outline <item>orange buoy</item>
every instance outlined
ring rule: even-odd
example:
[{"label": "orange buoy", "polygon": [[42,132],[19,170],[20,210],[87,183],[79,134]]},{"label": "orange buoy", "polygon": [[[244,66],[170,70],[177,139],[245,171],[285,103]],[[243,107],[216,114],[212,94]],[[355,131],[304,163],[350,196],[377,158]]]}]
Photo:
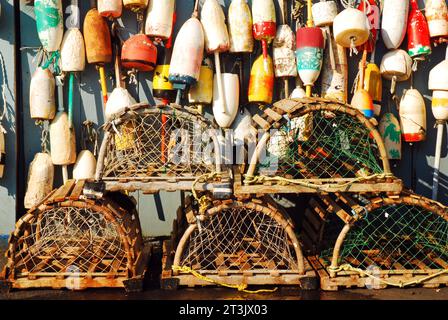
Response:
[{"label": "orange buoy", "polygon": [[358,83],[358,87],[352,98],[351,102],[351,106],[359,110],[363,113],[365,117],[369,118],[373,117],[374,113],[374,109],[372,97],[369,94],[365,89],[363,89],[365,70],[365,66],[367,55],[367,47],[363,51],[363,55],[361,60],[359,64],[359,69],[360,79]]},{"label": "orange buoy", "polygon": [[272,102],[274,83],[274,78],[273,63],[271,57],[268,55],[266,58],[261,55],[254,62],[251,70],[249,82],[248,97],[248,102],[254,102],[264,104],[269,104]]},{"label": "orange buoy", "polygon": [[148,36],[144,34],[136,34],[131,37],[125,41],[122,47],[121,59],[121,63],[124,68],[131,69],[135,69],[141,71],[151,71],[155,68],[157,59],[157,49],[156,47]]},{"label": "orange buoy", "polygon": [[86,51],[87,62],[92,64],[99,63],[108,63],[112,61],[112,49],[109,28],[103,17],[101,16],[96,8],[92,8],[87,13],[84,20],[83,29]]}]

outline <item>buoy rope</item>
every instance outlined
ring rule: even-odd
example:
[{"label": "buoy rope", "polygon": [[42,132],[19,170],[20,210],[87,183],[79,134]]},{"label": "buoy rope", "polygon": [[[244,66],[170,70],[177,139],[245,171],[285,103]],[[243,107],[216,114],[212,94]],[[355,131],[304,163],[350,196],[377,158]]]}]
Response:
[{"label": "buoy rope", "polygon": [[0,60],[2,79],[1,92],[3,103],[2,111],[0,115],[0,132],[4,133],[5,134],[6,133],[6,129],[2,126],[2,121],[6,113],[7,108],[6,93],[7,86],[6,81],[6,73],[4,59],[3,55],[0,51]]},{"label": "buoy rope", "polygon": [[381,179],[384,178],[393,177],[393,173],[377,173],[372,175],[357,177],[352,179],[346,182],[329,185],[328,183],[324,185],[310,182],[305,179],[301,180],[297,179],[290,179],[278,176],[270,177],[262,175],[256,176],[245,174],[244,177],[245,178],[244,183],[247,184],[260,184],[264,182],[272,181],[279,182],[283,185],[288,184],[293,184],[311,188],[318,190],[322,190],[326,191],[330,190],[334,188],[340,188],[347,187],[355,183],[365,181],[371,180],[377,178]]},{"label": "buoy rope", "polygon": [[204,183],[210,180],[214,180],[214,179],[222,176],[217,172],[213,172],[209,173],[203,174],[197,177],[194,181],[191,188],[192,194],[195,200],[198,202],[199,206],[199,213],[200,215],[204,214],[206,210],[210,207],[211,203],[211,201],[208,196],[204,195],[200,197],[198,195],[195,188],[196,184],[201,182]]},{"label": "buoy rope", "polygon": [[401,281],[395,282],[388,281],[380,277],[373,275],[372,273],[362,269],[354,267],[349,264],[344,264],[337,267],[328,267],[328,270],[335,273],[343,271],[351,271],[356,272],[362,276],[366,276],[387,285],[392,286],[403,288],[404,287],[422,283],[431,279],[438,276],[448,273],[448,269],[444,269],[440,271],[426,276],[418,279],[409,281],[410,282],[405,282]]},{"label": "buoy rope", "polygon": [[61,72],[59,66],[60,53],[57,49],[56,51],[53,51],[48,59],[44,64],[42,67],[42,69],[46,69],[50,67],[50,65],[53,65],[53,70],[55,75],[59,75]]},{"label": "buoy rope", "polygon": [[46,120],[39,123],[39,124],[41,127],[41,149],[43,153],[50,153],[48,148],[49,134],[49,127],[48,120]]},{"label": "buoy rope", "polygon": [[191,274],[195,277],[201,280],[218,285],[229,288],[236,289],[239,291],[251,294],[266,293],[271,293],[275,292],[279,288],[275,287],[276,288],[272,289],[247,290],[248,285],[246,283],[236,284],[229,284],[215,280],[203,275],[189,267],[185,266],[179,266],[173,265],[172,270],[176,272],[190,273]]}]

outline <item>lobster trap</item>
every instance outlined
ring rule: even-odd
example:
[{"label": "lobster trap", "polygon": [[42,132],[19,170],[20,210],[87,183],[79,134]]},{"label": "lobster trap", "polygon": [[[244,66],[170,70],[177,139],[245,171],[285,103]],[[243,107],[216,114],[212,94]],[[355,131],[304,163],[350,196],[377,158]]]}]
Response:
[{"label": "lobster trap", "polygon": [[236,194],[286,193],[343,192],[399,192],[402,188],[402,182],[392,175],[383,141],[372,123],[358,110],[341,102],[318,98],[305,98],[301,99],[287,99],[274,103],[272,108],[264,108],[263,115],[254,115],[253,120],[259,130],[264,131],[254,151],[244,178],[237,179],[234,189]]},{"label": "lobster trap", "polygon": [[31,209],[16,222],[16,227],[9,239],[7,254],[7,263],[2,273],[3,283],[6,287],[19,289],[30,288],[65,288],[76,290],[99,287],[123,287],[128,291],[141,291],[150,248],[144,247],[139,219],[132,199],[122,193],[116,192],[107,193],[102,199],[86,199],[82,193],[84,181],[69,180],[66,184],[55,190],[39,205]]},{"label": "lobster trap", "polygon": [[340,287],[363,287],[381,289],[390,286],[403,287],[417,285],[431,288],[448,284],[448,211],[446,207],[435,201],[404,191],[400,195],[369,198],[360,197],[356,200],[346,195],[335,195],[328,202],[328,197],[319,199],[320,206],[326,208],[329,212],[324,232],[317,242],[318,250],[317,254],[308,258],[319,274],[322,290],[336,290]]},{"label": "lobster trap", "polygon": [[189,286],[222,285],[243,290],[249,285],[299,285],[304,289],[315,289],[317,285],[317,278],[311,266],[304,260],[301,249],[294,231],[293,223],[286,213],[280,210],[273,201],[267,198],[259,199],[253,198],[248,200],[232,200],[214,201],[211,207],[201,214],[190,201],[184,210],[179,210],[171,240],[164,243],[164,250],[162,280],[162,288],[177,288],[177,286]]},{"label": "lobster trap", "polygon": [[175,104],[152,106],[144,103],[140,103],[127,108],[104,126],[105,133],[100,149],[95,180],[105,184],[105,189],[113,191],[120,190],[126,190],[130,191],[141,190],[147,193],[155,193],[161,190],[173,191],[178,190],[190,190],[194,188],[200,191],[213,191],[215,185],[229,185],[228,174],[223,168],[221,161],[221,153],[217,137],[219,133],[218,129],[209,121],[196,112],[190,111]]}]

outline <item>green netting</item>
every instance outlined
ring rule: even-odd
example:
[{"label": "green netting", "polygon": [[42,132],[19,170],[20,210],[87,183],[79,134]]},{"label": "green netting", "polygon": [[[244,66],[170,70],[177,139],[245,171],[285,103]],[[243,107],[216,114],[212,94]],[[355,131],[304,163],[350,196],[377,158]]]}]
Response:
[{"label": "green netting", "polygon": [[[363,219],[355,223],[347,235],[341,249],[338,261],[339,266],[347,263],[357,268],[366,269],[376,266],[382,270],[401,269],[415,270],[422,269],[446,269],[448,258],[448,222],[444,218],[433,212],[426,210],[419,206],[402,203],[395,205],[385,205],[368,213]],[[333,248],[322,251],[321,257],[329,263],[333,254]],[[337,234],[327,233],[328,237],[335,240]],[[340,230],[341,222],[335,224]]]},{"label": "green netting", "polygon": [[351,178],[383,172],[377,144],[372,137],[368,128],[352,116],[341,111],[332,112],[316,110],[302,116],[291,119],[276,132],[271,134],[271,138],[267,146],[266,157],[261,156],[258,168],[260,174],[284,176],[297,179],[312,178]]}]

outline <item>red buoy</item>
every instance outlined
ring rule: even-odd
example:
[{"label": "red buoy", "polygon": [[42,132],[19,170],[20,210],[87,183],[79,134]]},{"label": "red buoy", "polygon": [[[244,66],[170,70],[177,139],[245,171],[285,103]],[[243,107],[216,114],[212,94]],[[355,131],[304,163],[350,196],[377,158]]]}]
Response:
[{"label": "red buoy", "polygon": [[407,32],[408,40],[408,54],[413,58],[419,56],[425,56],[431,53],[430,37],[428,24],[425,17],[419,9],[418,6],[417,0],[410,0],[411,8],[410,14],[408,20]]},{"label": "red buoy", "polygon": [[125,41],[122,48],[121,63],[124,68],[131,69],[136,69],[140,71],[151,71],[155,68],[157,59],[157,49],[149,37],[144,34],[138,34],[131,37]]}]

